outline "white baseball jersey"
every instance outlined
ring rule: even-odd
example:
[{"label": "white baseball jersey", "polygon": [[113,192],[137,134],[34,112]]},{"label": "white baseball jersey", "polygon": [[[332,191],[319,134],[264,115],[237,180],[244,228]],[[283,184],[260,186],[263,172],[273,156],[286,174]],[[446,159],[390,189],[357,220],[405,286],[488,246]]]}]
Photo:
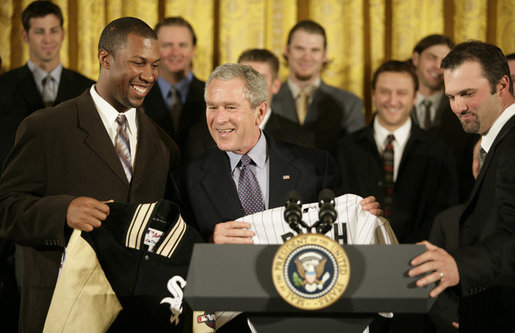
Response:
[{"label": "white baseball jersey", "polygon": [[[335,198],[335,209],[338,215],[332,229],[325,234],[328,237],[337,241],[341,244],[398,244],[397,239],[387,220],[381,217],[375,216],[366,211],[364,211],[359,203],[363,198],[353,194],[346,194]],[[242,217],[237,221],[244,221],[251,224],[250,230],[256,234],[253,238],[254,244],[281,244],[297,234],[284,220],[284,216],[285,207],[278,207]],[[319,220],[318,216],[319,210],[318,203],[311,203],[302,205],[301,209],[303,213],[302,219],[307,225],[311,226]]]}]

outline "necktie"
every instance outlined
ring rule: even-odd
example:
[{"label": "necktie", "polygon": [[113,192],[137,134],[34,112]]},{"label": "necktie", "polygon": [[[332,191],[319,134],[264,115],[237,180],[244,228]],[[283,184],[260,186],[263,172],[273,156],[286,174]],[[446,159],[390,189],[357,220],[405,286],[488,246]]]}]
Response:
[{"label": "necktie", "polygon": [[396,138],[391,134],[387,136],[385,148],[383,153],[384,171],[384,186],[385,190],[384,207],[384,211],[385,217],[390,217],[393,201],[393,193],[394,181],[393,177],[394,173],[394,155],[393,142]]},{"label": "necktie", "polygon": [[308,100],[309,96],[307,94],[304,90],[301,90],[297,101],[297,114],[299,122],[299,124],[303,125],[307,112],[308,104]]},{"label": "necktie", "polygon": [[175,133],[176,132],[177,132],[179,125],[179,118],[182,110],[182,106],[181,97],[179,91],[173,86],[171,86],[170,92],[171,104],[170,109],[170,113],[172,120],[172,125]]},{"label": "necktie", "polygon": [[118,126],[117,134],[115,140],[115,148],[123,167],[128,180],[130,183],[132,176],[132,168],[130,147],[130,143],[127,128],[127,120],[125,114],[119,114],[116,119]]},{"label": "necktie", "polygon": [[51,85],[52,85],[53,78],[49,75],[47,75],[42,81],[42,98],[43,102],[46,107],[51,106],[52,106],[55,99],[52,89]]},{"label": "necktie", "polygon": [[479,172],[480,172],[485,160],[487,152],[482,148],[480,148],[478,156],[479,168]]},{"label": "necktie", "polygon": [[238,184],[238,195],[243,209],[246,215],[249,215],[258,212],[263,211],[265,207],[260,189],[259,184],[256,177],[252,171],[250,167],[252,160],[249,156],[245,154],[241,157],[240,164],[240,174]]},{"label": "necktie", "polygon": [[422,103],[423,108],[424,112],[424,116],[423,129],[428,130],[431,126],[431,110],[432,102],[429,100],[424,100]]}]

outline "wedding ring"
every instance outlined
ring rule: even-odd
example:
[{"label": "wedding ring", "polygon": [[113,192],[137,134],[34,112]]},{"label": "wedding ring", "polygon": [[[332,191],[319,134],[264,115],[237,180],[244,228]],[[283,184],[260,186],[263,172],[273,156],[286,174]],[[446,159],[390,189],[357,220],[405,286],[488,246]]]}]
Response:
[{"label": "wedding ring", "polygon": [[444,275],[443,272],[441,272],[439,273],[440,277],[440,281],[442,279]]}]

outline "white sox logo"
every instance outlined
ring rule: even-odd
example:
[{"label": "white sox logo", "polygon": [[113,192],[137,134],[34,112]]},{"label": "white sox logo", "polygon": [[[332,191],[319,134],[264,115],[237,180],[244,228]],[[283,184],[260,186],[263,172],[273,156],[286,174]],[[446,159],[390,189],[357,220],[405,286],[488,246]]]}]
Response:
[{"label": "white sox logo", "polygon": [[171,313],[170,323],[177,325],[179,322],[179,317],[182,312],[183,308],[182,306],[183,296],[184,295],[183,290],[186,284],[186,282],[182,277],[177,275],[172,277],[167,283],[167,287],[172,296],[173,297],[166,297],[161,300],[160,304],[167,303],[170,305],[170,309]]}]

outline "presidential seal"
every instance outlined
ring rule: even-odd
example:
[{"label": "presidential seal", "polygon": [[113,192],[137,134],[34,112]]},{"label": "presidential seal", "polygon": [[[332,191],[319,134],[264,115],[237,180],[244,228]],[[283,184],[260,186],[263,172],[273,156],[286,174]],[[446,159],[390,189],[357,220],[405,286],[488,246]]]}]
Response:
[{"label": "presidential seal", "polygon": [[287,302],[293,306],[305,310],[316,310],[324,308],[336,302],[342,295],[347,287],[350,277],[350,267],[348,258],[343,248],[335,241],[321,234],[313,234],[309,233],[299,235],[290,239],[280,247],[274,257],[272,265],[272,276],[275,287],[280,296]]}]

